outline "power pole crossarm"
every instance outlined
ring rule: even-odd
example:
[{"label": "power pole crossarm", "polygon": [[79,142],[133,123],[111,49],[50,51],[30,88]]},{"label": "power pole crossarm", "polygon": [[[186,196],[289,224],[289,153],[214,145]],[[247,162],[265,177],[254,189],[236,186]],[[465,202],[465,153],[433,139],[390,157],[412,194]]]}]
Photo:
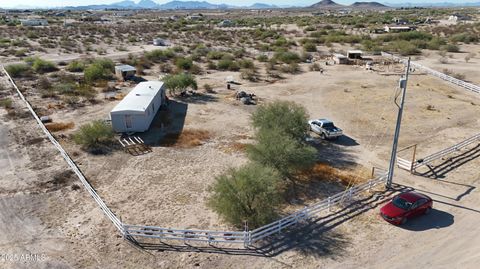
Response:
[{"label": "power pole crossarm", "polygon": [[394,169],[396,161],[397,150],[402,118],[404,106],[408,80],[409,76],[410,68],[410,57],[407,63],[407,65],[404,77],[400,79],[400,87],[402,90],[402,96],[398,111],[396,127],[394,137],[388,174],[386,185],[387,188],[391,188],[393,180]]}]

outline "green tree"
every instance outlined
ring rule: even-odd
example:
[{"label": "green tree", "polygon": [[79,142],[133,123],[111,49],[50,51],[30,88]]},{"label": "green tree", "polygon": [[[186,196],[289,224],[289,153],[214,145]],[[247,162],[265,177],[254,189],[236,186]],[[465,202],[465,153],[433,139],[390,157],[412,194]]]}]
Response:
[{"label": "green tree", "polygon": [[213,193],[208,202],[209,206],[226,220],[238,227],[243,227],[244,221],[248,221],[249,228],[255,228],[274,220],[277,215],[276,210],[278,206],[282,201],[282,193],[281,182],[278,174],[274,169],[256,164],[248,164],[237,169],[231,169],[227,173],[216,178],[216,183],[210,188]]},{"label": "green tree", "polygon": [[248,147],[247,150],[247,154],[250,160],[257,163],[274,168],[284,177],[294,182],[294,178],[293,177],[296,172],[310,168],[316,163],[316,149],[303,142],[296,139],[277,129],[263,130],[257,133],[256,137],[257,143]]},{"label": "green tree", "polygon": [[299,141],[304,139],[308,131],[308,117],[304,107],[293,102],[287,101],[276,101],[258,108],[251,116],[253,126],[259,130],[260,132],[264,130],[277,130]]}]

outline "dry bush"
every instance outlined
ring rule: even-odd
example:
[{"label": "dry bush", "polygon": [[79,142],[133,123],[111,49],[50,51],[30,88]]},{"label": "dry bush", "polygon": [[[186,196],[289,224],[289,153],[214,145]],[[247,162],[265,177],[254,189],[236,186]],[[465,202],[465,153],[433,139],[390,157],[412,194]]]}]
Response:
[{"label": "dry bush", "polygon": [[68,122],[64,123],[60,122],[57,122],[53,123],[45,124],[45,127],[51,132],[56,132],[64,130],[71,129],[74,127],[74,123],[72,122]]},{"label": "dry bush", "polygon": [[371,172],[363,166],[358,165],[354,167],[347,170],[342,170],[325,163],[317,163],[309,170],[301,172],[298,177],[303,180],[327,180],[340,182],[346,186],[358,185],[367,181],[371,178]]},{"label": "dry bush", "polygon": [[183,130],[181,134],[173,133],[168,134],[159,142],[163,146],[171,146],[183,148],[191,148],[203,145],[203,143],[211,138],[211,134],[208,130],[195,129],[190,130]]}]

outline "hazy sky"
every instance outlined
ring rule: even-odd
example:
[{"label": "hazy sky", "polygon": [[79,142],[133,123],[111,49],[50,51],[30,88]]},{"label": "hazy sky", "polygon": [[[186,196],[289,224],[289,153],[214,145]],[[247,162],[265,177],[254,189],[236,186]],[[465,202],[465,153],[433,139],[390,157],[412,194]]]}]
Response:
[{"label": "hazy sky", "polygon": [[[0,0],[0,7],[30,6],[39,7],[50,7],[71,6],[75,6],[95,4],[108,4],[121,1],[122,0]],[[321,1],[319,0],[207,0],[207,2],[214,3],[222,3],[236,5],[248,5],[259,2],[260,3],[268,3],[278,5],[297,5],[301,6],[308,5]],[[416,0],[377,0],[378,2],[397,3],[401,2],[420,3],[450,2],[460,2],[464,3],[471,2],[479,2],[480,0],[422,0],[424,1]],[[356,1],[354,0],[337,0],[336,2],[340,4],[350,4]],[[171,1],[169,0],[153,0],[156,2],[161,4]],[[135,2],[139,2],[141,0],[134,0]],[[357,0],[360,1],[368,1],[366,0]],[[375,0],[367,0],[371,2]],[[202,1],[204,0],[197,0]]]}]

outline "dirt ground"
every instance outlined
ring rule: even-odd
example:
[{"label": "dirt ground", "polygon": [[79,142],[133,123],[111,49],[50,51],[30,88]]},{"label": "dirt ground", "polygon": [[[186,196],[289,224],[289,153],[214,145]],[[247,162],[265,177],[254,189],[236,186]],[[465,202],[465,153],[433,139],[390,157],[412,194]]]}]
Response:
[{"label": "dirt ground", "polygon": [[[414,188],[432,196],[435,209],[430,216],[413,220],[401,228],[390,225],[378,217],[378,207],[394,194],[380,190],[364,197],[345,209],[312,221],[299,233],[285,234],[279,244],[272,244],[254,251],[236,250],[225,251],[215,248],[164,247],[153,250],[138,249],[123,240],[84,190],[76,178],[67,172],[68,168],[60,156],[43,136],[31,117],[11,119],[1,108],[1,154],[0,165],[2,169],[0,199],[3,208],[0,217],[4,231],[0,237],[0,253],[40,253],[46,256],[44,260],[32,266],[42,268],[194,268],[230,267],[251,268],[354,268],[368,264],[373,268],[399,267],[440,268],[474,268],[480,260],[480,238],[476,224],[480,221],[479,195],[478,148],[459,152],[454,159],[437,161],[438,180],[421,176],[413,176],[397,170],[397,189]],[[229,168],[243,164],[246,160],[243,152],[234,150],[233,143],[249,143],[253,131],[249,126],[249,115],[256,107],[240,105],[230,97],[233,92],[225,89],[225,78],[236,73],[218,72],[200,78],[200,84],[209,83],[217,93],[176,101],[166,125],[155,123],[150,134],[144,135],[151,140],[172,127],[187,130],[208,130],[210,137],[202,145],[192,148],[154,146],[151,153],[134,157],[119,150],[104,156],[94,156],[83,152],[66,140],[61,142],[111,209],[128,224],[151,224],[167,227],[217,229],[229,228],[205,205],[209,186],[217,175]],[[401,68],[381,68],[377,73],[352,66],[324,66],[326,73],[306,72],[272,84],[247,82],[235,77],[241,84],[234,88],[256,93],[262,103],[278,99],[295,101],[305,106],[312,118],[331,118],[347,135],[337,142],[320,142],[320,157],[337,167],[346,169],[357,163],[365,167],[387,167],[397,109],[393,102]],[[400,147],[418,143],[418,156],[425,156],[459,142],[477,133],[479,128],[480,99],[475,95],[430,76],[414,72],[409,82]],[[104,118],[117,101],[102,101],[94,106],[53,111],[52,119],[64,121],[74,120],[77,127],[90,120]],[[31,268],[32,263],[5,262],[7,268]],[[34,105],[42,106],[41,100],[33,98]],[[318,200],[326,194],[319,191]]]}]

